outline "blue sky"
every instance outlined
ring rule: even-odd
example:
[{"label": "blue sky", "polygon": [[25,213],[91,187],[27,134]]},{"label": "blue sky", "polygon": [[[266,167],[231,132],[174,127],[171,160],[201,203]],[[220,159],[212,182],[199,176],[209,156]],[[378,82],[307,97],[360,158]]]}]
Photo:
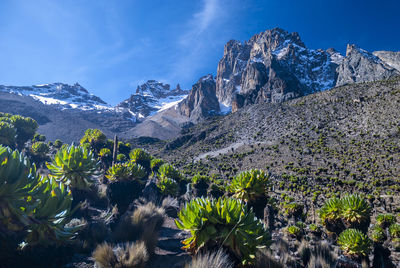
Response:
[{"label": "blue sky", "polygon": [[311,48],[325,48],[333,47],[344,53],[347,43],[354,43],[367,50],[400,50],[400,21],[398,13],[400,9],[400,1],[396,0],[365,1],[359,0],[348,1],[280,0],[140,0],[1,0],[0,5],[0,84],[15,85],[27,85],[57,82],[73,83],[78,82],[90,91],[112,104],[116,104],[126,98],[135,91],[137,85],[149,79],[154,79],[169,83],[174,87],[178,82],[187,90],[202,76],[209,73],[216,74],[218,61],[222,57],[224,44],[231,39],[246,40],[255,34],[270,28],[281,27],[291,32],[295,31],[299,33],[304,43]]}]

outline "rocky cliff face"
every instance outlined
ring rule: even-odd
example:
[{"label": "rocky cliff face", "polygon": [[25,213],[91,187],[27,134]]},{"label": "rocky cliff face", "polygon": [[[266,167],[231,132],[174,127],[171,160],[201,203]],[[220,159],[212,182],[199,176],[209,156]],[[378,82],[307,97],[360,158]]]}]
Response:
[{"label": "rocky cliff face", "polygon": [[125,117],[135,122],[139,122],[142,121],[149,116],[153,115],[158,112],[164,110],[173,106],[179,102],[188,95],[188,91],[182,90],[179,83],[176,88],[170,91],[170,85],[166,84],[153,80],[150,80],[145,83],[137,87],[136,93],[131,95],[131,97],[116,106],[116,110],[117,110],[123,113]]},{"label": "rocky cliff face", "polygon": [[379,80],[391,77],[395,75],[399,75],[400,72],[389,65],[379,58],[368,52],[360,48],[355,45],[347,45],[346,56],[342,62],[339,66],[337,70],[338,75],[336,83],[336,86],[341,86],[341,85],[354,83]]},{"label": "rocky cliff face", "polygon": [[177,108],[181,115],[188,117],[190,122],[197,122],[204,118],[220,113],[220,108],[218,100],[216,96],[216,84],[214,79],[212,75],[208,75],[199,79],[197,83],[193,85],[192,89],[189,94],[188,97],[178,104]]},{"label": "rocky cliff face", "polygon": [[225,47],[223,57],[219,62],[217,74],[216,89],[218,100],[225,106],[232,106],[233,111],[245,105],[263,101],[270,102],[279,102],[326,89],[334,86],[336,68],[341,62],[343,57],[337,52],[331,49],[327,51],[307,49],[297,33],[290,33],[279,28],[275,28],[253,36],[250,40],[243,43],[236,41],[229,41]]},{"label": "rocky cliff face", "polygon": [[399,72],[400,70],[400,52],[384,51],[376,51],[372,53],[384,62],[391,67],[397,69]]},{"label": "rocky cliff face", "polygon": [[261,102],[280,102],[349,83],[379,80],[400,74],[395,68],[400,66],[399,54],[384,52],[376,52],[379,57],[372,54],[353,45],[348,46],[346,56],[343,56],[338,52],[331,48],[327,50],[318,49],[316,50],[307,48],[297,33],[291,33],[279,28],[275,28],[256,35],[246,42],[241,42],[232,40],[227,43],[224,49],[224,54],[218,65],[216,84],[216,95],[222,107],[232,107],[232,112],[246,105]]}]

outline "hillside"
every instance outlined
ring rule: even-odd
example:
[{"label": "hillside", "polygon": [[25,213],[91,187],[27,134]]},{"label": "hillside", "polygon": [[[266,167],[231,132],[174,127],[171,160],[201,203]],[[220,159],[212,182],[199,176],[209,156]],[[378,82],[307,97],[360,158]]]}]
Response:
[{"label": "hillside", "polygon": [[226,116],[215,118],[193,127],[176,139],[168,143],[160,142],[153,144],[137,143],[138,146],[146,147],[151,152],[173,163],[188,175],[193,175],[197,173],[214,174],[223,178],[229,178],[238,172],[252,168],[267,168],[275,176],[277,188],[311,196],[315,192],[325,192],[328,196],[333,192],[358,190],[370,193],[386,194],[400,191],[399,183],[400,167],[400,77],[387,80],[356,84],[339,87],[279,104],[266,103],[253,105]]}]

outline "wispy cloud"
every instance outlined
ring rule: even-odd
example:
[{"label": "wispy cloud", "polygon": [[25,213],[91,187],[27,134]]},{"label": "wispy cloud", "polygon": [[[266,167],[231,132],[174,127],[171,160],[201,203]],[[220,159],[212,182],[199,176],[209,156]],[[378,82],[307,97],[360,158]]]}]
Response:
[{"label": "wispy cloud", "polygon": [[[205,63],[209,60],[210,51],[214,50],[226,41],[224,36],[221,32],[229,16],[229,4],[224,0],[203,0],[201,9],[194,13],[191,18],[187,21],[185,30],[178,39],[178,54],[171,67],[171,72],[168,80],[172,82],[179,82],[188,83],[189,79],[191,83],[195,83],[197,78],[194,78],[201,68],[204,68]],[[210,70],[207,72],[214,72],[217,70]],[[206,75],[207,73],[201,74]]]}]

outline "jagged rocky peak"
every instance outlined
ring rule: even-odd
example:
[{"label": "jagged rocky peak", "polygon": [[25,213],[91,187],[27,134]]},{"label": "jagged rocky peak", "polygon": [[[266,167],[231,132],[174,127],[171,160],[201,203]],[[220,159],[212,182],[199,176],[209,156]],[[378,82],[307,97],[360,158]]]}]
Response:
[{"label": "jagged rocky peak", "polygon": [[197,83],[192,86],[192,89],[187,97],[183,101],[179,103],[177,107],[180,113],[185,116],[189,118],[193,122],[198,122],[205,118],[220,113],[220,108],[218,100],[216,96],[216,84],[213,75],[210,74],[200,78]]},{"label": "jagged rocky peak", "polygon": [[170,89],[170,85],[154,80],[148,80],[148,81],[138,86],[135,93],[125,100],[116,106],[116,110],[123,112],[125,117],[133,121],[138,122],[142,121],[149,116],[153,115],[158,112],[174,106],[184,98],[188,93],[188,91],[182,90],[179,84],[177,84],[176,88],[172,90]]},{"label": "jagged rocky peak", "polygon": [[335,85],[336,69],[344,57],[338,52],[332,49],[325,51],[320,49],[316,50],[307,49],[297,32],[291,33],[279,28],[275,28],[258,34],[254,36],[249,40],[243,43],[231,40],[226,44],[223,56],[218,65],[216,84],[216,91],[217,97],[222,106],[232,106],[232,112],[243,106],[257,102],[281,102],[296,97],[327,89]]},{"label": "jagged rocky peak", "polygon": [[348,44],[346,51],[346,56],[342,62],[339,66],[337,70],[338,75],[336,83],[336,86],[339,86],[352,83],[372,81],[388,78],[400,74],[400,72],[386,63],[378,57],[367,51],[353,44]]}]

